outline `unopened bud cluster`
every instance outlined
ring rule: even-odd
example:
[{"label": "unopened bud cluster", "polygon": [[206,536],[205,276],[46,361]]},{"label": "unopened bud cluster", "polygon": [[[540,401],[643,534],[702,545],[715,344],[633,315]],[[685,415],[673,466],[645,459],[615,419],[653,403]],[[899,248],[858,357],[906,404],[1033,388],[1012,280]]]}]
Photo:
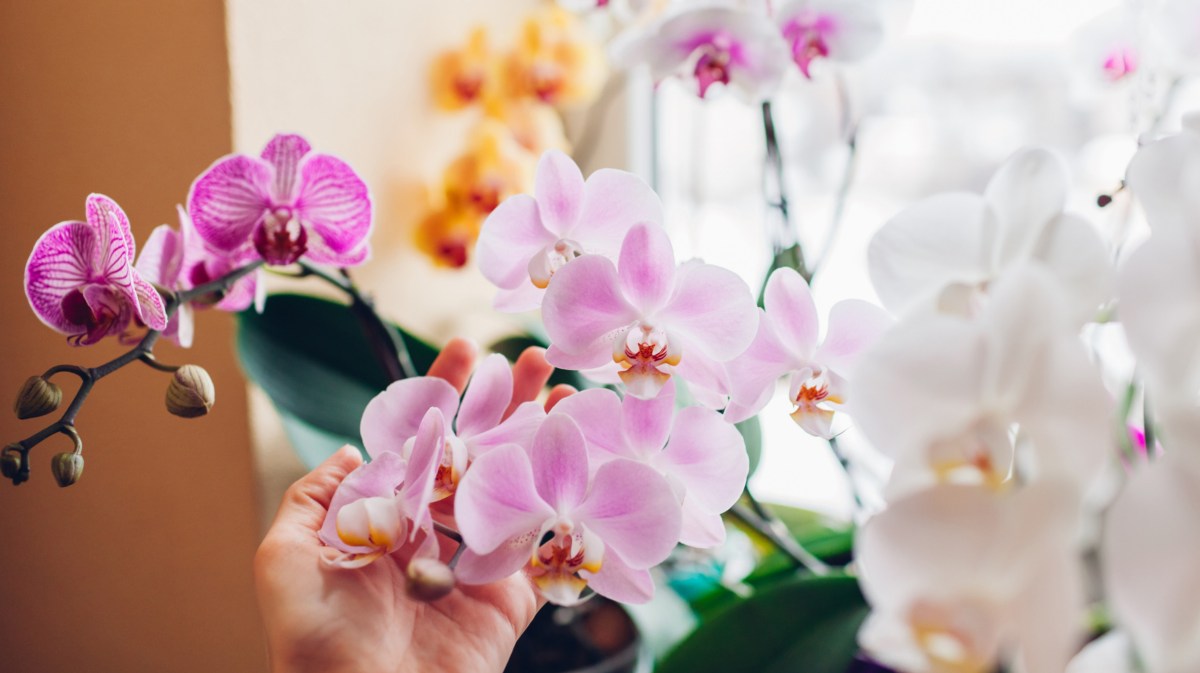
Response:
[{"label": "unopened bud cluster", "polygon": [[215,386],[209,374],[201,367],[189,364],[181,367],[175,372],[166,392],[166,406],[169,412],[182,418],[193,418],[206,415],[215,403]]}]

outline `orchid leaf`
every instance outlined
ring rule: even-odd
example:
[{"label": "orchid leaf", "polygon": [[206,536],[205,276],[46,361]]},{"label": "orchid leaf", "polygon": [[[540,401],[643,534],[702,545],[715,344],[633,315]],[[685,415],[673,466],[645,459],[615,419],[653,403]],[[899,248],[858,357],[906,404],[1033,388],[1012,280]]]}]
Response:
[{"label": "orchid leaf", "polygon": [[[238,354],[246,376],[262,388],[283,414],[290,439],[298,443],[296,449],[306,463],[323,451],[321,447],[333,442],[361,445],[359,422],[365,405],[389,384],[389,380],[373,354],[358,322],[346,305],[316,297],[293,294],[271,295],[264,314],[247,311],[239,314],[237,337]],[[427,371],[438,351],[431,345],[399,329],[418,372]]]}]

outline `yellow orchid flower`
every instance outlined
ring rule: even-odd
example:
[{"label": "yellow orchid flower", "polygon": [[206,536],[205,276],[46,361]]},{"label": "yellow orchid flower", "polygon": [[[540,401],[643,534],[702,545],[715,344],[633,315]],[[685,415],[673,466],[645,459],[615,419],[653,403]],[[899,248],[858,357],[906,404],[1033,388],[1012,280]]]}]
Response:
[{"label": "yellow orchid flower", "polygon": [[530,190],[536,157],[516,142],[511,131],[503,124],[493,119],[486,119],[476,130],[467,151],[448,166],[443,176],[444,193],[447,202],[452,208],[470,210],[485,217],[502,201],[511,195]]},{"label": "yellow orchid flower", "polygon": [[435,104],[440,108],[451,111],[459,110],[481,101],[488,89],[496,86],[495,59],[489,48],[487,29],[480,27],[473,30],[466,45],[461,49],[444,52],[432,63],[431,80]]},{"label": "yellow orchid flower", "polygon": [[524,23],[517,47],[509,56],[505,65],[506,92],[511,96],[533,98],[549,105],[570,105],[590,102],[598,94],[606,75],[606,67],[600,45],[587,32],[576,16],[556,6],[549,6],[537,11]]}]

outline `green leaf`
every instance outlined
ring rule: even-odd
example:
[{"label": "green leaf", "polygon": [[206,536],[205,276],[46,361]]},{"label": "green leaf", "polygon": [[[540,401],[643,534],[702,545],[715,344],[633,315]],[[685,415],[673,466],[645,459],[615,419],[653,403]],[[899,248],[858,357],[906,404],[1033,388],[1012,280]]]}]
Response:
[{"label": "green leaf", "polygon": [[361,452],[361,441],[358,436],[352,437],[336,435],[317,428],[276,407],[286,435],[297,456],[305,466],[311,469],[318,465],[343,446],[347,444],[358,446]]},{"label": "green leaf", "polygon": [[757,469],[761,459],[762,447],[762,429],[758,416],[754,416],[734,425],[744,439],[749,459],[749,467],[748,478],[754,474]]},{"label": "green leaf", "polygon": [[764,299],[767,282],[774,271],[781,268],[790,268],[797,271],[808,282],[810,273],[807,267],[802,246],[798,243],[780,251],[774,257],[766,275],[759,293],[758,303],[761,308],[764,304]]},{"label": "green leaf", "polygon": [[[270,297],[263,315],[249,310],[238,315],[237,352],[247,377],[262,388],[285,417],[285,426],[291,439],[304,445],[295,447],[306,462],[321,451],[320,447],[333,441],[361,446],[359,427],[362,412],[368,402],[390,383],[372,352],[359,323],[348,306],[322,298],[292,294],[277,294]],[[400,330],[418,372],[427,371],[438,351],[431,345]],[[304,424],[288,423],[288,417]]]},{"label": "green leaf", "polygon": [[695,673],[737,671],[760,671],[770,673],[845,673],[858,649],[856,635],[869,610],[853,577],[841,575],[823,577],[799,576],[758,591],[747,599],[731,604],[701,626],[665,658],[657,670],[661,673]]}]

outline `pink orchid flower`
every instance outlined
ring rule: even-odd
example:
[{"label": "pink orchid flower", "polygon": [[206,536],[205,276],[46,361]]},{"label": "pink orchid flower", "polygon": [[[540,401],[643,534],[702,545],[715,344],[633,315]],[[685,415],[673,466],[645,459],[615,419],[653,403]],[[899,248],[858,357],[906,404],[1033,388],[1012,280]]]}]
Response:
[{"label": "pink orchid flower", "polygon": [[[178,231],[165,224],[155,228],[144,244],[134,268],[147,280],[161,287],[173,290],[186,290],[207,283],[235,270],[238,266],[233,260],[209,252],[196,233],[190,219],[182,206],[177,206],[180,225]],[[241,311],[265,296],[258,293],[260,288],[265,289],[255,273],[237,280],[215,306],[228,311]],[[190,347],[193,341],[194,327],[193,307],[189,304],[181,304],[163,331],[164,335],[184,347]]]},{"label": "pink orchid flower", "polygon": [[590,389],[571,395],[557,404],[552,415],[565,413],[578,423],[591,449],[598,449],[589,455],[595,465],[613,460],[630,459],[647,464],[663,475],[680,502],[682,509],[681,543],[698,548],[714,547],[724,542],[725,530],[721,517],[740,497],[748,475],[749,461],[742,435],[717,412],[700,406],[687,407],[676,412],[674,383],[669,382],[654,400],[644,400],[628,395],[622,400],[610,389]]},{"label": "pink orchid flower", "polygon": [[429,409],[438,409],[446,419],[454,419],[454,428],[446,422],[437,453],[437,467],[433,497],[436,502],[453,494],[470,463],[484,453],[503,444],[516,443],[527,447],[545,415],[541,405],[535,402],[522,403],[506,420],[503,415],[511,403],[513,392],[513,376],[508,362],[502,355],[492,354],[479,366],[465,391],[460,405],[458,392],[446,380],[430,377],[416,377],[395,382],[368,404],[362,416],[361,431],[365,448],[371,457],[390,451],[410,459],[419,426]]},{"label": "pink orchid flower", "polygon": [[741,354],[753,339],[759,318],[749,287],[734,272],[697,261],[686,262],[676,269],[673,247],[663,228],[639,223],[629,230],[622,245],[617,264],[599,255],[587,255],[560,269],[554,282],[549,286],[543,304],[543,320],[552,344],[546,358],[557,367],[578,370],[592,369],[613,361],[621,367],[620,377],[633,397],[653,398],[674,373],[710,389],[720,364]]},{"label": "pink orchid flower", "polygon": [[698,95],[703,99],[715,83],[731,89],[743,98],[755,102],[763,100],[772,94],[782,79],[788,59],[788,48],[778,30],[762,12],[731,6],[699,6],[678,11],[644,32],[616,41],[612,48],[614,61],[626,67],[647,63],[656,82],[677,74],[694,83]]},{"label": "pink orchid flower", "polygon": [[494,304],[499,310],[517,312],[538,308],[544,291],[557,270],[583,253],[594,253],[614,258],[627,230],[635,223],[644,222],[662,225],[663,217],[660,199],[641,179],[631,173],[610,169],[597,170],[585,181],[577,165],[564,153],[554,150],[544,153],[538,164],[533,195],[519,194],[508,198],[494,210],[483,224],[477,250],[480,270],[486,278],[500,289]]},{"label": "pink orchid flower", "polygon": [[868,55],[881,44],[884,34],[884,22],[876,3],[865,0],[795,0],[782,7],[775,16],[791,52],[792,59],[805,77],[811,79],[812,64],[819,59],[844,62],[858,61]]},{"label": "pink orchid flower", "polygon": [[25,269],[25,285],[27,298],[39,319],[49,327],[67,336],[72,345],[91,345],[110,335],[124,334],[134,319],[151,328],[161,330],[167,326],[165,305],[157,290],[131,265],[135,255],[135,244],[127,216],[111,198],[93,193],[86,200],[86,221],[63,221],[44,233],[35,244]]},{"label": "pink orchid flower", "polygon": [[372,223],[372,205],[366,184],[348,164],[333,156],[312,152],[309,143],[299,135],[275,135],[258,158],[238,153],[219,159],[193,182],[187,206],[200,237],[214,250],[241,261],[261,257],[272,265],[288,265],[304,257],[316,263],[344,267],[363,263],[369,255],[367,239]]},{"label": "pink orchid flower", "polygon": [[468,548],[455,570],[459,580],[468,584],[487,584],[525,568],[542,594],[552,603],[568,605],[578,602],[585,586],[612,599],[630,603],[644,602],[652,598],[654,585],[647,569],[666,559],[680,537],[681,515],[677,498],[661,475],[647,465],[632,460],[613,460],[592,471],[585,438],[576,422],[564,414],[550,414],[539,429],[529,450],[513,444],[496,448],[480,457],[465,477],[456,496],[455,517]]},{"label": "pink orchid flower", "polygon": [[333,496],[319,535],[323,543],[340,551],[339,555],[327,560],[334,566],[344,568],[360,568],[413,542],[416,556],[432,556],[438,551],[429,506],[433,500],[434,482],[438,467],[437,456],[442,448],[445,420],[437,407],[429,409],[418,426],[408,461],[395,452],[386,451],[375,455],[371,461],[358,467],[344,479]]},{"label": "pink orchid flower", "polygon": [[796,271],[782,267],[771,274],[764,296],[765,307],[754,342],[741,356],[726,364],[732,399],[725,413],[728,421],[739,422],[757,414],[770,400],[779,376],[790,374],[789,398],[795,406],[792,417],[800,427],[810,434],[827,439],[833,436],[832,423],[835,411],[843,409],[847,399],[848,381],[859,354],[874,344],[892,322],[890,316],[880,308],[860,300],[844,300],[830,310],[830,323],[824,341],[818,344],[819,319],[809,286]]}]

